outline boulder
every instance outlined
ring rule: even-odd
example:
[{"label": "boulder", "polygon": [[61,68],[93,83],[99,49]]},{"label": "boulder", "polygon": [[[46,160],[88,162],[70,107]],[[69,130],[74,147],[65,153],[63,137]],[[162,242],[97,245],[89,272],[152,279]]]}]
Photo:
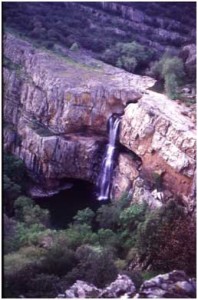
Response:
[{"label": "boulder", "polygon": [[109,285],[105,288],[99,289],[92,284],[79,280],[76,281],[70,288],[66,290],[64,294],[60,294],[57,298],[196,298],[196,284],[195,279],[188,277],[183,271],[175,270],[172,272],[156,276],[153,278],[144,282],[139,289],[138,293],[135,293],[136,289],[134,284],[130,278],[127,275],[119,274],[116,280]]},{"label": "boulder", "polygon": [[[96,288],[94,285],[89,283],[89,284],[83,281],[79,280],[77,280],[69,289],[65,291],[65,295],[64,298],[98,298],[100,291],[100,289]],[[61,296],[60,298],[62,298]]]},{"label": "boulder", "polygon": [[130,278],[126,275],[122,275],[118,274],[118,276],[116,280],[110,284],[107,288],[103,289],[99,296],[99,298],[131,298],[135,293],[136,289],[134,284]]},{"label": "boulder", "polygon": [[136,289],[133,282],[132,281],[128,276],[119,274],[116,280],[110,284],[110,285],[103,289],[99,289],[92,284],[79,280],[76,281],[70,288],[65,291],[65,294],[59,295],[58,298],[118,298],[122,297],[127,298],[131,298],[135,293]]},{"label": "boulder", "polygon": [[176,270],[169,273],[161,275],[159,275],[151,279],[144,282],[140,288],[138,294],[136,294],[135,298],[196,298],[196,284],[194,279],[188,277],[183,271],[178,271]]}]

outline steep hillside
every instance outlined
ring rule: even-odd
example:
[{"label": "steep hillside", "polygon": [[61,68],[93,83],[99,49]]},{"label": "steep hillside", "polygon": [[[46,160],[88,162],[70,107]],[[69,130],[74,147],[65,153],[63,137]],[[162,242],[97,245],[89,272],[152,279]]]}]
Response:
[{"label": "steep hillside", "polygon": [[149,66],[150,61],[155,60],[160,57],[168,46],[173,52],[177,54],[181,47],[185,45],[195,43],[196,11],[196,7],[195,2],[183,2],[179,3],[169,2],[165,3],[157,2],[148,3],[106,2],[98,2],[94,3],[90,2],[67,2],[63,3],[53,2],[45,3],[41,2],[33,3],[19,3],[3,3],[3,10],[4,28],[16,31],[22,35],[31,39],[39,45],[49,48],[53,48],[56,43],[69,47],[75,44],[79,48],[88,50],[94,56],[114,65],[118,64],[118,56],[119,48],[116,43],[127,43],[135,41],[144,46],[144,52],[147,53],[147,58],[142,61],[137,67],[135,71],[140,72]]}]

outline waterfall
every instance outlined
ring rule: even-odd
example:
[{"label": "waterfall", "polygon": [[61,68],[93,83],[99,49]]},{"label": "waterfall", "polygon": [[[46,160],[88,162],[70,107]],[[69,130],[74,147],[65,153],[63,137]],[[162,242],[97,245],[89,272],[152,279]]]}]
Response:
[{"label": "waterfall", "polygon": [[101,169],[98,181],[98,185],[99,191],[98,200],[100,201],[104,200],[108,200],[110,195],[111,183],[112,176],[114,164],[115,153],[116,147],[116,143],[120,121],[120,118],[115,114],[114,114],[110,117],[109,122],[109,140],[103,160]]}]

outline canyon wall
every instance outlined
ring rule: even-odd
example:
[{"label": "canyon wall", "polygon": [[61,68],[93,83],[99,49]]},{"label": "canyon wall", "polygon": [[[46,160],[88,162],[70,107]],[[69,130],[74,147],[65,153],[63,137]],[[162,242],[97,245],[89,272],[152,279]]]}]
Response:
[{"label": "canyon wall", "polygon": [[[177,196],[182,197],[188,204],[190,195],[194,198],[194,190],[196,142],[195,117],[192,108],[185,107],[181,104],[170,100],[161,94],[155,93],[147,89],[154,85],[155,81],[150,77],[135,75],[105,64],[85,55],[66,50],[57,53],[33,47],[30,43],[7,33],[4,39],[4,142],[5,148],[23,159],[29,171],[37,182],[43,182],[46,188],[52,188],[58,185],[58,181],[64,178],[74,178],[87,180],[96,183],[102,157],[107,139],[107,121],[112,113],[123,114],[121,122],[120,141],[127,151],[119,155],[117,167],[115,171],[113,183],[113,196],[119,196],[126,191],[132,191],[135,197],[140,198],[141,193],[155,193],[160,200],[164,197],[160,194],[162,188]],[[146,189],[141,187],[148,181],[153,183]]]},{"label": "canyon wall", "polygon": [[8,33],[4,39],[4,142],[5,148],[23,159],[28,169],[40,183],[43,179],[45,186],[56,185],[57,180],[64,178],[76,178],[96,182],[96,176],[99,172],[104,146],[107,141],[107,122],[112,113],[123,113],[127,103],[137,101],[142,95],[142,91],[154,83],[153,79],[130,74],[97,61],[86,56],[80,56],[69,51],[63,55],[58,55],[46,50],[37,49],[27,42]]},{"label": "canyon wall", "polygon": [[[125,112],[122,118],[120,136],[120,142],[126,147],[138,155],[141,159],[141,166],[137,169],[132,158],[128,155],[120,155],[117,173],[115,177],[115,183],[119,183],[116,195],[120,195],[119,190],[128,189],[132,189],[134,193],[137,191],[136,182],[142,187],[141,178],[146,178],[151,190],[151,195],[146,194],[142,197],[148,198],[153,197],[163,201],[164,194],[160,191],[169,191],[169,196],[182,196],[183,202],[189,202],[189,196],[193,197],[195,192],[194,188],[196,157],[196,139],[195,116],[194,108],[188,108],[174,101],[170,100],[164,95],[150,91],[144,94],[138,103],[130,104],[126,107]],[[141,195],[135,197],[140,199]]]}]

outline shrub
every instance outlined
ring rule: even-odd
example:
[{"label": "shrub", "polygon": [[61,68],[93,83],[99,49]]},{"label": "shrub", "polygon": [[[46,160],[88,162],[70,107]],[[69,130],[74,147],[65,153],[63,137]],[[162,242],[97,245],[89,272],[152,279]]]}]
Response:
[{"label": "shrub", "polygon": [[14,211],[14,209],[13,207],[15,199],[21,194],[21,189],[20,185],[19,185],[15,183],[6,175],[4,175],[3,178],[3,190],[4,194],[3,203],[5,213],[9,216],[12,216]]},{"label": "shrub", "polygon": [[145,203],[145,205],[135,204],[133,204],[129,207],[124,209],[120,214],[119,219],[119,223],[120,227],[119,230],[120,242],[123,250],[128,251],[131,247],[135,246],[136,241],[137,229],[140,224],[145,220],[145,216],[147,207]]},{"label": "shrub", "polygon": [[24,180],[26,183],[26,176],[27,176],[25,167],[24,162],[20,159],[14,156],[9,154],[5,154],[3,157],[3,170],[4,174],[10,178],[13,181],[18,184],[22,185]]},{"label": "shrub", "polygon": [[15,217],[18,221],[23,222],[25,222],[27,226],[33,225],[37,223],[37,224],[41,224],[45,226],[47,226],[49,222],[49,211],[45,209],[40,208],[38,205],[35,205],[32,199],[25,196],[21,196],[17,198],[14,204],[15,213]]},{"label": "shrub", "polygon": [[119,57],[117,61],[117,66],[122,67],[128,71],[132,72],[137,71],[143,67],[146,67],[151,60],[154,54],[154,52],[138,43],[134,41],[130,43],[117,43],[115,47],[116,51],[119,53]]},{"label": "shrub", "polygon": [[178,86],[180,85],[185,74],[184,71],[184,67],[183,63],[181,59],[175,56],[171,56],[168,52],[164,54],[164,55],[160,61],[155,63],[152,68],[152,72],[155,77],[159,79],[163,79],[165,83],[165,90],[168,96],[172,99],[176,99],[178,95]]},{"label": "shrub", "polygon": [[186,272],[195,274],[195,267],[194,269],[195,261],[195,222],[184,214],[183,208],[174,201],[171,201],[159,209],[147,213],[145,221],[138,226],[137,239],[136,245],[140,256],[143,260],[145,257],[154,271],[162,271],[167,272],[173,269],[184,269]]},{"label": "shrub", "polygon": [[15,241],[19,247],[31,245],[38,245],[40,237],[44,234],[45,231],[47,231],[45,227],[41,224],[32,224],[31,226],[27,227],[25,223],[17,223],[16,229],[15,240]]},{"label": "shrub", "polygon": [[125,207],[129,206],[129,200],[128,193],[123,193],[123,194],[119,199],[112,201],[112,203],[106,205],[102,205],[97,211],[96,214],[96,220],[102,228],[106,228],[110,229],[114,231],[119,228],[119,217],[121,212]]},{"label": "shrub", "polygon": [[6,213],[5,215],[4,213],[3,220],[3,233],[4,237],[3,250],[4,254],[7,254],[11,252],[16,251],[20,248],[20,243],[18,239],[16,239],[17,222],[11,218],[7,217]]},{"label": "shrub", "polygon": [[[95,247],[91,247],[87,245],[86,245],[79,247],[76,252],[77,257],[79,262],[75,270],[74,270],[77,277],[76,279],[79,279],[79,275],[84,280],[94,284],[95,285],[100,288],[113,281],[117,276],[117,269],[113,261],[112,253],[106,249],[102,250],[101,248]],[[71,276],[71,274],[68,275]],[[74,276],[73,279],[74,281]]]},{"label": "shrub", "polygon": [[[115,50],[117,49],[106,49],[103,53],[101,57],[102,61],[103,60],[107,63],[114,65],[116,65],[117,61],[119,57],[119,55],[118,51]],[[119,65],[118,67],[120,67]]]},{"label": "shrub", "polygon": [[97,211],[96,216],[96,221],[100,224],[98,225],[102,228],[110,229],[114,231],[118,226],[119,216],[120,211],[119,210],[117,206],[115,205],[107,204],[109,205],[104,205],[100,207]]},{"label": "shrub", "polygon": [[68,239],[69,248],[70,247],[73,249],[75,249],[81,245],[84,244],[88,243],[89,244],[95,244],[97,241],[97,234],[92,232],[92,229],[90,225],[84,224],[79,225],[73,224],[75,225],[70,225],[70,226],[65,232],[66,235]]},{"label": "shrub", "polygon": [[168,272],[174,269],[181,269],[185,271],[189,276],[195,276],[196,272],[196,227],[195,220],[189,217],[183,218],[180,217],[171,223],[164,225],[160,232],[160,244],[158,250],[155,254],[155,258],[153,262],[153,270],[163,270]]},{"label": "shrub", "polygon": [[26,267],[31,265],[37,263],[43,259],[46,250],[33,246],[29,247],[24,247],[19,250],[19,251],[5,255],[4,258],[4,270],[5,276],[7,276],[11,274],[15,274]]},{"label": "shrub", "polygon": [[122,56],[118,58],[116,65],[117,67],[126,69],[127,71],[134,72],[138,64],[137,58],[133,57]]},{"label": "shrub", "polygon": [[33,202],[31,198],[25,196],[21,196],[19,197],[15,200],[14,205],[15,218],[19,221],[24,221],[24,211],[28,210],[28,211],[32,209],[33,207]]},{"label": "shrub", "polygon": [[62,248],[62,246],[58,244],[57,244],[48,249],[48,250],[46,254],[44,260],[43,258],[41,269],[43,273],[54,274],[60,276],[62,276],[68,273],[75,266],[76,262],[75,256],[74,252],[70,249],[66,248],[67,247]]},{"label": "shrub", "polygon": [[135,230],[140,222],[144,221],[145,214],[146,212],[146,208],[147,208],[146,204],[138,204],[134,203],[129,207],[124,209],[121,213],[119,217],[119,222],[122,228],[126,229],[126,228],[130,231],[131,231]]},{"label": "shrub", "polygon": [[74,224],[83,224],[92,225],[93,217],[94,219],[95,214],[90,208],[86,208],[82,210],[79,210],[76,215],[73,219],[74,220]]},{"label": "shrub", "polygon": [[102,229],[99,229],[97,233],[98,237],[99,244],[104,247],[109,248],[114,248],[119,245],[117,244],[119,243],[118,236],[113,231],[109,229],[105,229],[101,228]]},{"label": "shrub", "polygon": [[57,294],[64,291],[64,281],[59,278],[59,277],[55,275],[45,274],[39,273],[37,266],[32,264],[31,266],[28,266],[19,271],[17,274],[11,274],[5,278],[4,291],[3,290],[4,297],[19,298],[19,297],[30,298],[56,298]]}]

